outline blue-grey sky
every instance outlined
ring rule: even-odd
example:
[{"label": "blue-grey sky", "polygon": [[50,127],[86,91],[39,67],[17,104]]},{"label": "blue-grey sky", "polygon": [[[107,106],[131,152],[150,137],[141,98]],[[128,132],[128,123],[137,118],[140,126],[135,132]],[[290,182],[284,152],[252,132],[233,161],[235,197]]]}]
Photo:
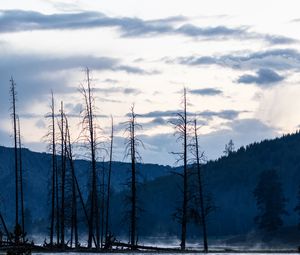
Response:
[{"label": "blue-grey sky", "polygon": [[57,107],[62,99],[71,120],[74,142],[79,134],[80,111],[83,102],[78,89],[84,78],[83,68],[88,67],[92,70],[92,82],[95,89],[98,123],[101,128],[99,135],[105,141],[109,134],[110,115],[114,116],[116,127],[115,160],[123,160],[124,148],[124,120],[133,102],[143,128],[138,134],[146,146],[140,150],[144,162],[148,162],[172,165],[176,160],[171,153],[181,148],[176,142],[170,122],[181,107],[182,89],[186,86],[188,93],[188,113],[191,118],[197,117],[201,125],[200,134],[201,147],[209,160],[221,156],[225,145],[232,138],[237,148],[252,142],[275,137],[298,129],[300,122],[300,74],[300,16],[298,12],[300,5],[296,0],[272,1],[211,0],[204,3],[198,0],[174,1],[122,0],[99,1],[87,0],[12,0],[0,2],[0,112],[1,117],[0,130],[1,145],[11,146],[11,124],[9,108],[9,79],[12,74],[17,84],[18,98],[18,110],[21,120],[24,146],[36,151],[46,151],[46,146],[43,140],[48,124],[43,116],[49,111],[50,91],[55,92]]}]

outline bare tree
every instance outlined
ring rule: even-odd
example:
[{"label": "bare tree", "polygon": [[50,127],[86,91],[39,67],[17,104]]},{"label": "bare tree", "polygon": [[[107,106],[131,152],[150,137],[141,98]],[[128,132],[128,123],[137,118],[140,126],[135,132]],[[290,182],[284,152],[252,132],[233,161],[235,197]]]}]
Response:
[{"label": "bare tree", "polygon": [[61,228],[60,226],[61,234],[60,232],[61,238],[60,243],[63,248],[65,247],[65,202],[66,204],[65,197],[65,187],[66,181],[65,183],[66,171],[66,141],[65,122],[65,118],[63,102],[61,102],[60,117],[59,129],[60,129],[61,149],[61,201],[60,222]]},{"label": "bare tree", "polygon": [[16,103],[16,84],[12,76],[10,80],[11,85],[10,89],[11,97],[11,102],[12,114],[11,114],[13,122],[13,128],[14,144],[14,148],[15,168],[15,240],[14,240],[17,244],[19,241],[19,237],[21,237],[17,234],[21,231],[17,230],[20,228],[19,221],[19,175],[18,164],[19,166],[18,157],[18,150],[17,129],[17,124]]},{"label": "bare tree", "polygon": [[114,126],[113,117],[111,117],[111,128],[110,145],[109,164],[108,174],[107,187],[107,192],[106,211],[106,219],[105,224],[106,222],[105,231],[105,243],[107,244],[109,241],[109,236],[110,218],[110,199],[111,181],[112,164],[113,154],[113,150],[114,132]]},{"label": "bare tree", "polygon": [[178,157],[177,162],[183,162],[183,174],[179,173],[183,180],[182,191],[183,195],[182,204],[179,215],[176,215],[181,225],[181,250],[185,250],[186,246],[187,223],[188,219],[188,199],[189,201],[188,194],[188,137],[189,125],[190,123],[188,119],[187,112],[187,105],[186,88],[184,88],[183,95],[183,111],[177,114],[177,118],[171,121],[171,123],[175,129],[175,133],[178,142],[182,143],[182,152],[174,152],[172,153]]},{"label": "bare tree", "polygon": [[57,187],[57,166],[56,143],[56,137],[55,110],[54,94],[51,90],[51,99],[50,112],[46,114],[45,118],[50,119],[50,123],[48,128],[48,132],[45,137],[48,143],[49,143],[48,148],[48,149],[51,153],[52,157],[52,165],[51,170],[52,168],[51,177],[51,207],[50,234],[50,245],[51,247],[54,243],[54,235],[55,223],[55,219],[57,220],[56,225],[57,245],[59,242],[59,236],[60,232],[59,227],[59,217],[56,217],[56,212],[59,215]]},{"label": "bare tree", "polygon": [[24,200],[23,181],[23,170],[22,153],[22,149],[21,136],[20,121],[19,116],[17,116],[18,130],[18,134],[19,158],[19,178],[20,186],[21,212],[21,221],[22,235],[22,239],[24,243],[25,241],[25,227],[24,208]]},{"label": "bare tree", "polygon": [[126,123],[127,127],[125,131],[128,135],[126,145],[126,152],[125,157],[129,157],[131,162],[131,179],[129,183],[130,189],[131,194],[129,198],[130,202],[130,241],[131,249],[134,250],[138,240],[137,235],[137,208],[138,210],[137,203],[137,182],[136,163],[142,159],[137,149],[140,145],[144,146],[143,145],[142,141],[136,137],[136,130],[141,129],[141,125],[137,123],[136,119],[137,117],[134,110],[134,106],[133,104],[129,115],[129,119]]},{"label": "bare tree", "polygon": [[196,165],[198,184],[198,188],[200,204],[201,223],[202,227],[203,235],[203,240],[204,252],[207,253],[208,251],[207,230],[206,214],[205,210],[203,184],[203,178],[201,168],[201,163],[200,161],[202,157],[203,159],[203,153],[200,153],[199,147],[198,136],[198,130],[197,121],[195,118],[194,123],[194,145],[193,143],[194,151],[194,155],[196,159]]},{"label": "bare tree", "polygon": [[[97,142],[97,138],[96,133],[97,127],[94,121],[95,120],[95,116],[94,112],[95,108],[95,100],[93,96],[91,85],[90,72],[88,68],[86,68],[86,86],[82,85],[80,90],[82,94],[84,99],[85,107],[83,114],[82,127],[83,125],[82,135],[85,143],[87,143],[89,148],[90,153],[91,165],[91,176],[90,199],[90,204],[89,208],[90,208],[89,224],[88,243],[88,247],[91,248],[92,246],[92,242],[95,230],[95,223],[97,211],[98,211],[97,206],[97,173],[96,158]],[[99,242],[97,237],[96,247],[99,248],[100,246]]]},{"label": "bare tree", "polygon": [[[80,188],[78,182],[75,172],[74,160],[73,159],[72,147],[68,122],[66,117],[65,123],[66,122],[67,141],[67,145],[66,154],[70,164],[72,179],[72,218],[73,226],[74,230],[73,230],[75,242],[75,247],[77,248],[79,247],[78,228],[77,207],[77,197],[78,197],[82,208],[84,213],[85,218],[87,222],[87,225],[90,226],[89,218],[88,214]],[[96,245],[96,241],[94,235],[91,237]]]},{"label": "bare tree", "polygon": [[79,193],[78,190],[76,183],[75,170],[73,160],[73,156],[70,131],[67,117],[65,114],[65,118],[66,140],[65,142],[66,146],[66,155],[69,161],[71,169],[71,190],[72,188],[71,194],[72,192],[71,199],[71,248],[73,244],[73,236],[74,238],[75,248],[78,248],[79,243],[78,230],[78,214],[77,197],[78,197],[77,193]]}]

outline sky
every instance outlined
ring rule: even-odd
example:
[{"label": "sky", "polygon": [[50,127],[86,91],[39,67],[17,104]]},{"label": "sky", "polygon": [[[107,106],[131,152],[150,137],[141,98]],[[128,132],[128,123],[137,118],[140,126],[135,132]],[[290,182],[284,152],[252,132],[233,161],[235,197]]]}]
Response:
[{"label": "sky", "polygon": [[49,123],[45,116],[49,111],[51,89],[55,94],[56,109],[62,100],[70,122],[74,147],[80,133],[80,114],[84,101],[78,89],[85,81],[85,67],[90,68],[97,109],[97,123],[101,128],[98,135],[103,141],[103,146],[107,146],[110,129],[110,116],[114,117],[115,129],[114,160],[124,160],[125,144],[125,124],[130,107],[134,104],[139,123],[144,127],[137,134],[145,145],[139,149],[144,162],[173,165],[177,162],[172,152],[178,152],[181,148],[174,135],[174,129],[170,123],[182,108],[182,93],[185,86],[188,92],[188,111],[190,119],[197,118],[200,124],[199,141],[207,160],[219,158],[223,153],[225,145],[232,138],[236,148],[258,141],[297,131],[300,123],[300,28],[299,0],[276,1],[209,0],[205,2],[197,0],[151,0],[112,0],[108,1],[98,0],[12,0],[0,2],[0,124],[0,145],[12,146],[12,125],[10,113],[9,81],[12,75],[17,85],[17,109],[21,122],[23,146],[35,151],[47,151],[45,139]]}]

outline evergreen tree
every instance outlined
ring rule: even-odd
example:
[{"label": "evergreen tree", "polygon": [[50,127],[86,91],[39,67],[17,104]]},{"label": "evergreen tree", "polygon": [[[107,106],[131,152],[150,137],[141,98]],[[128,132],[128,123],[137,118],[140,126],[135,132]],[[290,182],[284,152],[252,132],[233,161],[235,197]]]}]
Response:
[{"label": "evergreen tree", "polygon": [[223,152],[225,155],[225,156],[229,156],[231,153],[235,151],[235,148],[234,143],[232,139],[229,140],[231,141],[227,142],[229,143],[225,145],[225,148]]},{"label": "evergreen tree", "polygon": [[[297,196],[298,200],[298,203],[296,207],[294,208],[294,212],[295,210],[298,214],[300,219],[300,185],[299,184],[298,193],[298,198]],[[300,220],[299,219],[298,225],[299,230],[300,228]]]},{"label": "evergreen tree", "polygon": [[259,229],[268,232],[272,232],[276,231],[279,227],[283,225],[282,217],[286,212],[285,208],[286,200],[283,194],[282,187],[278,174],[275,170],[266,170],[261,173],[258,183],[254,191],[254,195],[256,199],[257,207],[259,212],[255,219],[256,224],[257,224]]}]

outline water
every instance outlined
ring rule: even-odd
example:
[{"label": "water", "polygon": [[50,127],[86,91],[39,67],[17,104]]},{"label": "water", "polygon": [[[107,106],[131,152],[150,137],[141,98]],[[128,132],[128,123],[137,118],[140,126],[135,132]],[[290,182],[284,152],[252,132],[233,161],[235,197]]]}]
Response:
[{"label": "water", "polygon": [[[269,252],[263,252],[257,253],[259,252],[251,253],[252,252],[238,253],[234,252],[232,253],[228,252],[228,253],[221,252],[223,253],[210,253],[208,254],[215,255],[249,255],[253,254],[258,255],[272,255],[272,254],[277,255],[281,255],[294,254],[298,252],[273,252],[275,253]],[[109,255],[114,254],[118,255],[118,254],[122,255],[126,254],[131,255],[137,255],[135,254],[144,255],[142,254],[149,255],[171,255],[175,254],[171,252],[166,253],[166,252],[159,253],[161,252],[134,252],[127,252],[123,251],[125,252],[101,253],[99,254],[105,255]],[[79,254],[86,255],[95,255],[95,253],[78,253],[71,252],[67,253],[31,253],[34,255],[52,255],[50,254],[57,255],[81,255]],[[177,253],[183,255],[193,254],[192,250],[188,252],[184,253]],[[197,252],[197,254],[202,254],[198,252]]]}]

